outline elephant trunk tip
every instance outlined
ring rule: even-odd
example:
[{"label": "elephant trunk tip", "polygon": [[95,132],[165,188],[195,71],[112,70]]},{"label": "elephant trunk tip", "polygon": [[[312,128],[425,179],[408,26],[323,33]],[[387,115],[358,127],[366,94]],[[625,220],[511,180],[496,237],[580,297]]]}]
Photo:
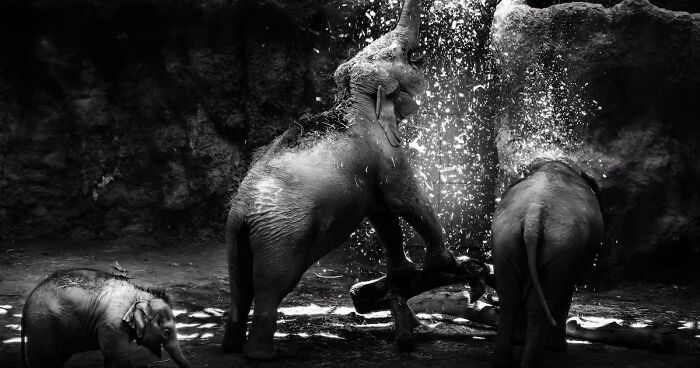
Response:
[{"label": "elephant trunk tip", "polygon": [[410,34],[417,39],[413,41],[417,41],[420,23],[421,15],[420,7],[422,2],[419,0],[405,0],[403,8],[398,22],[397,29],[406,29]]},{"label": "elephant trunk tip", "polygon": [[170,342],[164,345],[165,349],[179,367],[184,368],[190,368],[192,367],[188,361],[184,356],[178,343],[176,339],[174,342]]}]

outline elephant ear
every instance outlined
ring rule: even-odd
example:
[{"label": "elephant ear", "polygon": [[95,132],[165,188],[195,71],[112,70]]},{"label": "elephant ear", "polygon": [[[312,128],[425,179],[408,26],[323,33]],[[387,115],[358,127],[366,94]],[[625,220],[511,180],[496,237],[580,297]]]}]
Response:
[{"label": "elephant ear", "polygon": [[601,199],[601,190],[599,185],[596,179],[594,178],[584,170],[581,170],[580,173],[585,182],[589,185],[596,197],[601,208],[603,207]]},{"label": "elephant ear", "polygon": [[131,327],[132,331],[136,334],[137,341],[138,343],[142,339],[144,334],[144,330],[149,320],[151,319],[148,312],[149,307],[147,301],[137,301],[130,307],[123,317],[122,320]]},{"label": "elephant ear", "polygon": [[377,91],[376,110],[376,115],[379,125],[382,127],[389,142],[393,147],[399,147],[400,145],[401,139],[397,124],[395,116],[387,117],[383,119],[381,114],[386,98],[385,92],[381,84],[380,84]]}]

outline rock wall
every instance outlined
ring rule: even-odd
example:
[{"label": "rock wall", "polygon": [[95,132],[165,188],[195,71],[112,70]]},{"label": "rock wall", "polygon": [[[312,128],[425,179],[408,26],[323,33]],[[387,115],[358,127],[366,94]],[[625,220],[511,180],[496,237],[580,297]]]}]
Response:
[{"label": "rock wall", "polygon": [[[228,200],[245,174],[253,150],[268,142],[304,113],[321,111],[332,103],[332,73],[338,65],[394,25],[400,9],[399,0],[237,0],[226,2],[207,0],[180,1],[160,0],[14,0],[0,2],[0,199],[0,241],[63,238],[76,239],[115,238],[128,235],[151,235],[164,239],[221,236]],[[436,1],[424,10],[422,41],[426,48],[425,72],[430,86],[419,114],[401,126],[407,151],[446,229],[447,238],[451,247],[486,247],[492,209],[496,158],[491,124],[481,123],[492,114],[485,87],[492,75],[487,59],[488,31],[496,1],[469,0],[462,2]],[[419,251],[423,243],[409,231],[407,241]],[[360,229],[357,242],[365,244],[369,228]],[[382,254],[374,247],[373,257]]]},{"label": "rock wall", "polygon": [[[598,273],[604,277],[644,277],[660,270],[692,269],[700,251],[700,129],[697,125],[700,108],[700,15],[660,8],[645,0],[626,0],[607,6],[578,2],[540,8],[530,7],[526,0],[503,0],[497,8],[492,29],[493,47],[500,62],[504,108],[499,117],[497,145],[501,167],[501,187],[518,172],[518,166],[538,155],[567,155],[585,163],[602,183],[606,230],[606,239],[599,263],[606,272]],[[679,7],[683,1],[656,2]],[[694,4],[687,3],[691,10],[697,10]]]},{"label": "rock wall", "polygon": [[365,11],[377,5],[367,1],[252,1],[86,0],[13,0],[0,2],[0,193],[0,241],[42,238],[110,238],[133,234],[153,234],[157,236],[207,236],[220,233],[226,213],[226,202],[243,176],[253,149],[267,142],[301,114],[328,106],[332,101],[332,74],[338,63],[357,47],[360,35],[349,31],[344,38],[333,37],[348,27],[348,17],[357,25],[366,25]]}]

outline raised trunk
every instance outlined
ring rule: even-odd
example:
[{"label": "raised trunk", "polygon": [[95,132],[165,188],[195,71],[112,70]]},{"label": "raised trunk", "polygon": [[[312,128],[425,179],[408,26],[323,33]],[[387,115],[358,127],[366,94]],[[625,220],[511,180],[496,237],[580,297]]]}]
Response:
[{"label": "raised trunk", "polygon": [[409,45],[409,49],[417,47],[419,40],[419,31],[421,16],[420,8],[421,0],[406,0],[404,4],[400,18],[395,31],[403,36]]},{"label": "raised trunk", "polygon": [[165,344],[164,343],[164,348],[173,359],[177,365],[183,368],[191,368],[191,366],[184,356],[182,352],[176,339],[174,338]]}]

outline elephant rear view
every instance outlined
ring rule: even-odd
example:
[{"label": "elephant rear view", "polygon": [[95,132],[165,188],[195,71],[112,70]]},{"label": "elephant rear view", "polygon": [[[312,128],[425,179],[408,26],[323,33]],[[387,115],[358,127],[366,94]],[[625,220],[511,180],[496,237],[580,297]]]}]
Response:
[{"label": "elephant rear view", "polygon": [[572,162],[555,160],[537,160],[529,165],[527,175],[507,189],[497,207],[492,224],[493,244],[493,260],[497,291],[499,296],[501,308],[496,344],[494,367],[511,366],[516,329],[525,315],[525,345],[520,367],[537,367],[546,346],[554,350],[566,349],[565,326],[576,282],[587,266],[592,263],[596,250],[602,240],[603,224],[599,201],[599,189],[596,181]]}]

